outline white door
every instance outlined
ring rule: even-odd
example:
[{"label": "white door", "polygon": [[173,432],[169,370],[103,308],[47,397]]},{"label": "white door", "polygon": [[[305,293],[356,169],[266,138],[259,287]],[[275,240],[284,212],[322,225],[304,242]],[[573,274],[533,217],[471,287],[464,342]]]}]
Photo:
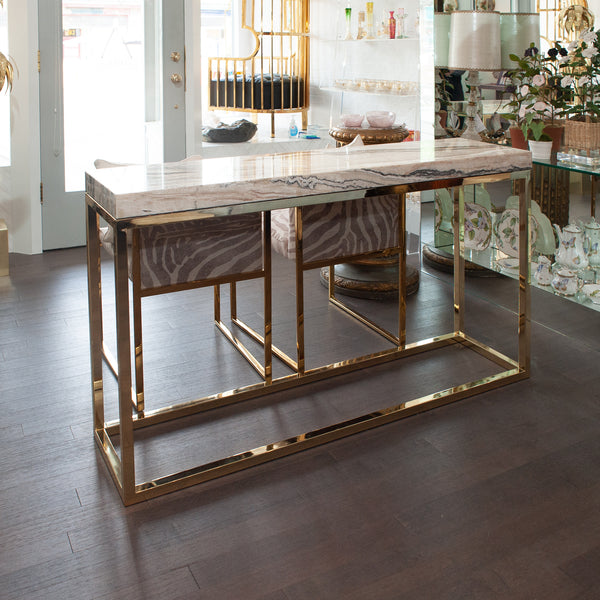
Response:
[{"label": "white door", "polygon": [[84,210],[84,175],[97,158],[119,163],[147,163],[178,160],[185,157],[184,0],[45,0],[39,2],[42,199],[43,250],[85,245]]}]

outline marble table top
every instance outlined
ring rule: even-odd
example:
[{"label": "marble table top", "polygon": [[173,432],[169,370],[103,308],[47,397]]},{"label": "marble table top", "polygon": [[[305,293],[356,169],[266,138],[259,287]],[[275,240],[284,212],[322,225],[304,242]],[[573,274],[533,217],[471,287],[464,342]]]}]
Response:
[{"label": "marble table top", "polygon": [[152,165],[129,166],[95,170],[86,173],[86,192],[114,219],[121,220],[191,211],[199,211],[216,215],[262,210],[311,203],[310,196],[448,179],[516,172],[531,169],[531,152],[458,138],[431,141],[415,142],[273,154],[204,159]]}]

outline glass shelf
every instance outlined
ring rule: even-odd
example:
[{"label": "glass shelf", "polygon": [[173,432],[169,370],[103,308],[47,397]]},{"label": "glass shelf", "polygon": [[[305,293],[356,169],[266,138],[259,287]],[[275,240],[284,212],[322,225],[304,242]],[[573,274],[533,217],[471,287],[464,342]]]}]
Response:
[{"label": "glass shelf", "polygon": [[[543,166],[552,167],[563,170],[578,172],[595,176],[600,175],[600,164],[595,165],[593,164],[588,165],[570,160],[546,160],[534,159],[532,164]],[[570,155],[565,153],[558,153],[566,157]]]},{"label": "glass shelf", "polygon": [[339,39],[334,41],[337,43],[344,43],[348,44],[353,43],[382,43],[411,42],[420,40],[418,37],[414,37],[394,38],[395,39],[386,38],[380,37],[382,38],[373,38],[351,39]]},{"label": "glass shelf", "polygon": [[333,86],[326,86],[319,89],[330,92],[351,93],[385,96],[391,96],[395,98],[403,98],[412,99],[419,98],[419,94],[409,93],[403,93],[399,91],[391,90],[367,90],[359,88],[353,88]]},{"label": "glass shelf", "polygon": [[[487,249],[479,251],[473,250],[465,250],[464,256],[465,260],[472,263],[516,280],[518,279],[518,266],[515,268],[502,267],[508,262],[514,261],[514,264],[518,264],[516,257],[509,256],[491,245]],[[530,280],[531,287],[536,288],[564,299],[600,312],[600,304],[594,304],[584,293],[580,291],[574,295],[566,296],[558,293],[553,289],[551,285],[539,285],[531,275]],[[436,245],[435,247],[452,255],[453,249],[453,244],[446,245]],[[597,279],[600,279],[600,268],[595,270]],[[444,232],[451,236],[451,232]]]}]

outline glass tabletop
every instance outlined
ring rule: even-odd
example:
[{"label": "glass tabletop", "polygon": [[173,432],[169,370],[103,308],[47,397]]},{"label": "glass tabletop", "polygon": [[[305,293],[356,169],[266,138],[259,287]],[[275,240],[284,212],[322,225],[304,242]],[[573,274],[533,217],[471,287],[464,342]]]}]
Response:
[{"label": "glass tabletop", "polygon": [[533,159],[533,165],[547,166],[569,171],[574,171],[596,176],[600,174],[600,156],[586,157],[582,155],[572,154],[562,152],[558,152],[556,158],[549,160]]}]

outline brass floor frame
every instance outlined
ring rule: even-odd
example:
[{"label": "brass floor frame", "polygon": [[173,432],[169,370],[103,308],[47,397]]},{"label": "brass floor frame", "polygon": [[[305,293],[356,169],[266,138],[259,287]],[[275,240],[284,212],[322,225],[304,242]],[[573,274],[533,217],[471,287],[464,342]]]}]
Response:
[{"label": "brass floor frame", "polygon": [[[520,198],[518,316],[518,356],[515,361],[464,333],[465,280],[464,225],[454,228],[454,332],[408,344],[406,340],[406,313],[404,272],[405,252],[399,252],[399,336],[380,331],[395,347],[375,353],[310,369],[304,369],[299,353],[299,371],[273,380],[269,375],[263,381],[241,388],[229,390],[203,398],[150,411],[136,411],[132,399],[132,383],[127,228],[133,224],[115,221],[87,195],[87,243],[90,339],[94,432],[96,443],[125,505],[133,504],[384,424],[528,377],[530,368],[530,311],[528,215],[530,211],[528,189],[529,171],[431,182],[374,190],[376,194],[409,192],[443,187],[454,188],[454,221],[463,224],[464,205],[458,190],[460,186],[510,179],[514,179]],[[138,483],[135,477],[134,432],[139,429],[226,405],[442,347],[460,343],[504,368],[501,372],[318,429],[280,440],[186,470]],[[106,423],[104,412],[101,269],[99,227],[100,215],[115,229],[114,256],[117,345],[116,363],[119,416],[116,421]],[[303,305],[297,307],[297,339],[303,343]],[[297,298],[302,302],[302,284],[298,279],[303,270],[297,268]],[[269,357],[271,332],[269,326],[266,330],[265,356]],[[399,246],[404,250],[404,227],[401,227]],[[112,436],[119,436],[119,451],[113,444]],[[377,330],[369,321],[362,323]],[[330,289],[330,300],[337,303]],[[328,201],[326,196],[314,201]],[[301,244],[301,227],[297,233]],[[352,314],[361,320],[363,316]]]}]

